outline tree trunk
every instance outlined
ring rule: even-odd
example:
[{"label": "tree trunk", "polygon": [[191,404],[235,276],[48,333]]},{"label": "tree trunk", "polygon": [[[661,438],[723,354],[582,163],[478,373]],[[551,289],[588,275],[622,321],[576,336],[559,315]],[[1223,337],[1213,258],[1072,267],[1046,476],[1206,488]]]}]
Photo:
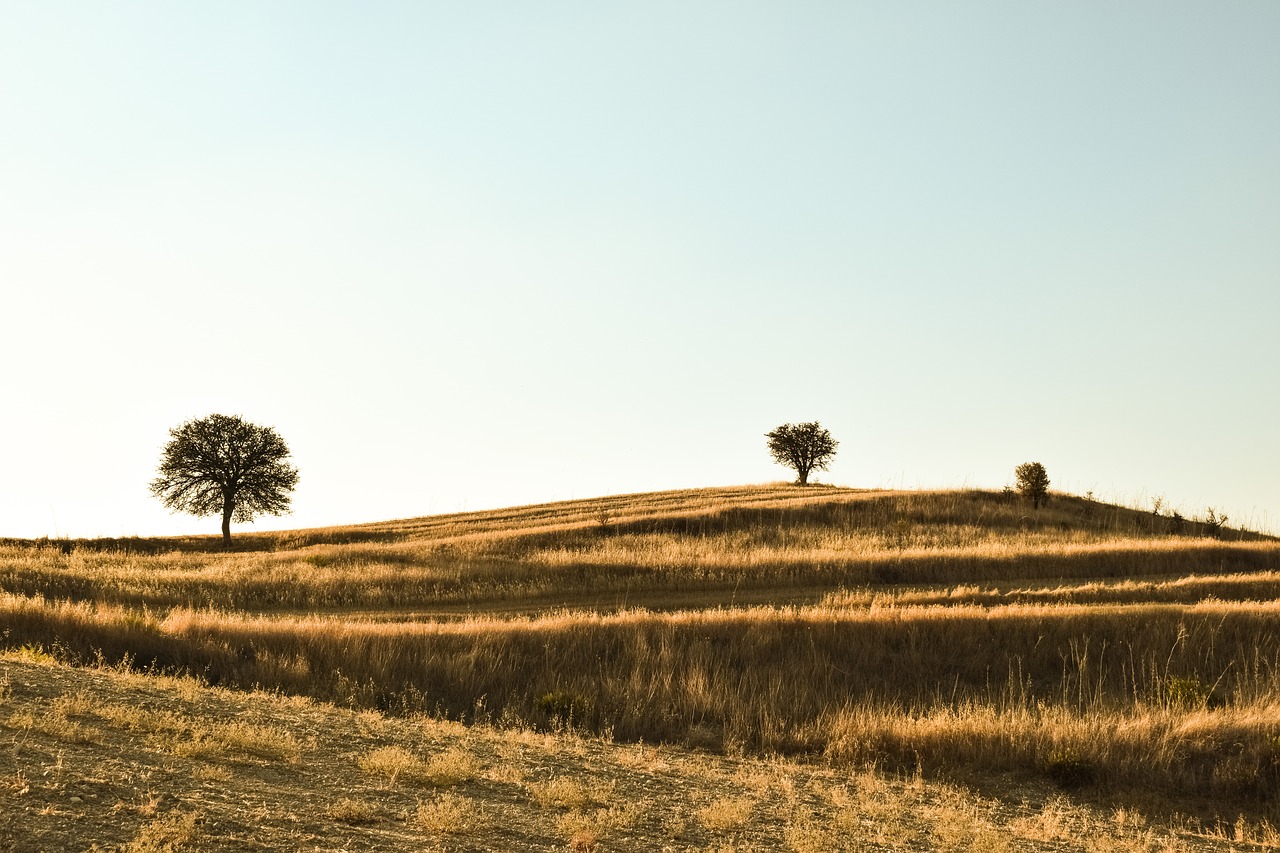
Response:
[{"label": "tree trunk", "polygon": [[229,547],[231,542],[230,524],[234,508],[233,503],[229,500],[225,500],[223,510],[221,532],[222,530],[222,541],[223,547]]},{"label": "tree trunk", "polygon": [[805,467],[797,467],[798,479],[798,484],[802,486],[806,486],[809,472],[809,468]]}]

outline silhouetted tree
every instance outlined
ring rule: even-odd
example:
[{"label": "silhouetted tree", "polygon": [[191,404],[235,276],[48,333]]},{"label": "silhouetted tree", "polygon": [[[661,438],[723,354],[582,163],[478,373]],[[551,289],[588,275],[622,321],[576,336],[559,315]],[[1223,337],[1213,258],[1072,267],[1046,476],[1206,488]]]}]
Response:
[{"label": "silhouetted tree", "polygon": [[254,425],[234,416],[213,414],[170,430],[171,439],[165,447],[157,478],[150,484],[150,492],[170,509],[200,516],[222,515],[223,544],[230,544],[230,521],[249,522],[258,514],[282,515],[290,511],[291,493],[298,481],[298,471],[288,464],[289,450],[280,436],[271,428]]},{"label": "silhouetted tree", "polygon": [[1048,489],[1050,481],[1043,465],[1037,461],[1020,464],[1015,470],[1015,474],[1018,491],[1033,502],[1033,508],[1038,509],[1040,504],[1048,501]]},{"label": "silhouetted tree", "polygon": [[783,424],[767,434],[768,448],[775,461],[792,468],[797,472],[799,485],[807,485],[809,473],[814,470],[827,470],[829,462],[835,454],[838,442],[833,439],[828,431],[817,422],[796,424]]}]

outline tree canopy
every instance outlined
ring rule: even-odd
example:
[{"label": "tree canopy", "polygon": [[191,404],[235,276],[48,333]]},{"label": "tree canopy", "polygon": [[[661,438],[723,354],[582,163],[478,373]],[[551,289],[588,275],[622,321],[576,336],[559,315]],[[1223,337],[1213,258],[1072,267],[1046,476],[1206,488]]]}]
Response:
[{"label": "tree canopy", "polygon": [[298,470],[288,464],[290,452],[282,438],[271,428],[248,423],[237,416],[214,414],[190,421],[170,430],[170,440],[164,448],[157,478],[150,484],[150,492],[170,509],[200,516],[222,515],[223,544],[230,544],[230,521],[245,523],[261,514],[282,515],[290,511],[291,494],[298,481]]},{"label": "tree canopy", "polygon": [[1032,501],[1034,509],[1038,509],[1040,505],[1048,500],[1048,489],[1050,482],[1046,470],[1040,462],[1028,462],[1020,465],[1015,469],[1015,474],[1018,491],[1025,497]]},{"label": "tree canopy", "polygon": [[806,486],[812,470],[826,470],[835,453],[838,443],[817,421],[797,424],[784,424],[766,434],[769,451],[776,462],[792,468],[797,472],[797,484]]}]

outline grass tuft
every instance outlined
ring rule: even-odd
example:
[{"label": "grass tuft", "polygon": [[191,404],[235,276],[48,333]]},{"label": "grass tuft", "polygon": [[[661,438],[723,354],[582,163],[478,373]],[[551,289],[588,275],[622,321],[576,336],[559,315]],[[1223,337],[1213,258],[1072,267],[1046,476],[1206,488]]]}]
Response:
[{"label": "grass tuft", "polygon": [[326,816],[334,821],[353,826],[361,826],[375,824],[379,819],[379,811],[376,805],[367,801],[345,797],[327,805],[325,812]]}]

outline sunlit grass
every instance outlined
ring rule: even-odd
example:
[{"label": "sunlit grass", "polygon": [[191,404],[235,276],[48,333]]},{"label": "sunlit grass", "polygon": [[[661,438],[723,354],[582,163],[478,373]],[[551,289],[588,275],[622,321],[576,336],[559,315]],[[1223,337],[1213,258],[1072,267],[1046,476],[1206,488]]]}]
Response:
[{"label": "sunlit grass", "polygon": [[260,611],[464,611],[498,606],[533,611],[559,604],[597,609],[628,606],[669,607],[691,594],[701,595],[700,605],[733,603],[739,595],[762,601],[780,595],[820,595],[844,588],[898,584],[1010,584],[1042,578],[1131,578],[1176,574],[1211,575],[1280,568],[1280,542],[1230,530],[1226,540],[1170,535],[1167,518],[1063,497],[1038,512],[997,495],[980,493],[888,493],[826,488],[763,487],[641,495],[347,528],[242,537],[243,551],[195,550],[195,539],[164,553],[146,554],[78,547],[67,555],[54,548],[0,546],[0,590],[27,595],[155,608],[180,607]]},{"label": "sunlit grass", "polygon": [[[1280,791],[1280,542],[1235,530],[1211,540],[1192,524],[1174,536],[1167,518],[1060,495],[1038,513],[1003,495],[969,492],[897,493],[773,486],[640,495],[323,530],[245,536],[240,550],[223,553],[186,539],[161,552],[0,545],[0,623],[5,644],[65,659],[196,674],[222,685],[273,689],[358,707],[559,731],[568,725],[638,742],[674,742],[730,752],[819,754],[846,764],[1029,771],[1074,784],[1123,784],[1251,799]],[[427,757],[388,752],[367,757],[363,770],[392,784],[462,784],[481,772],[462,752]],[[260,731],[194,733],[157,716],[156,738],[185,734],[194,746],[291,760],[301,746],[263,741]],[[48,723],[73,738],[86,723],[69,710]],[[795,837],[810,845],[826,831],[799,822]],[[603,832],[596,816],[573,832]]]}]

